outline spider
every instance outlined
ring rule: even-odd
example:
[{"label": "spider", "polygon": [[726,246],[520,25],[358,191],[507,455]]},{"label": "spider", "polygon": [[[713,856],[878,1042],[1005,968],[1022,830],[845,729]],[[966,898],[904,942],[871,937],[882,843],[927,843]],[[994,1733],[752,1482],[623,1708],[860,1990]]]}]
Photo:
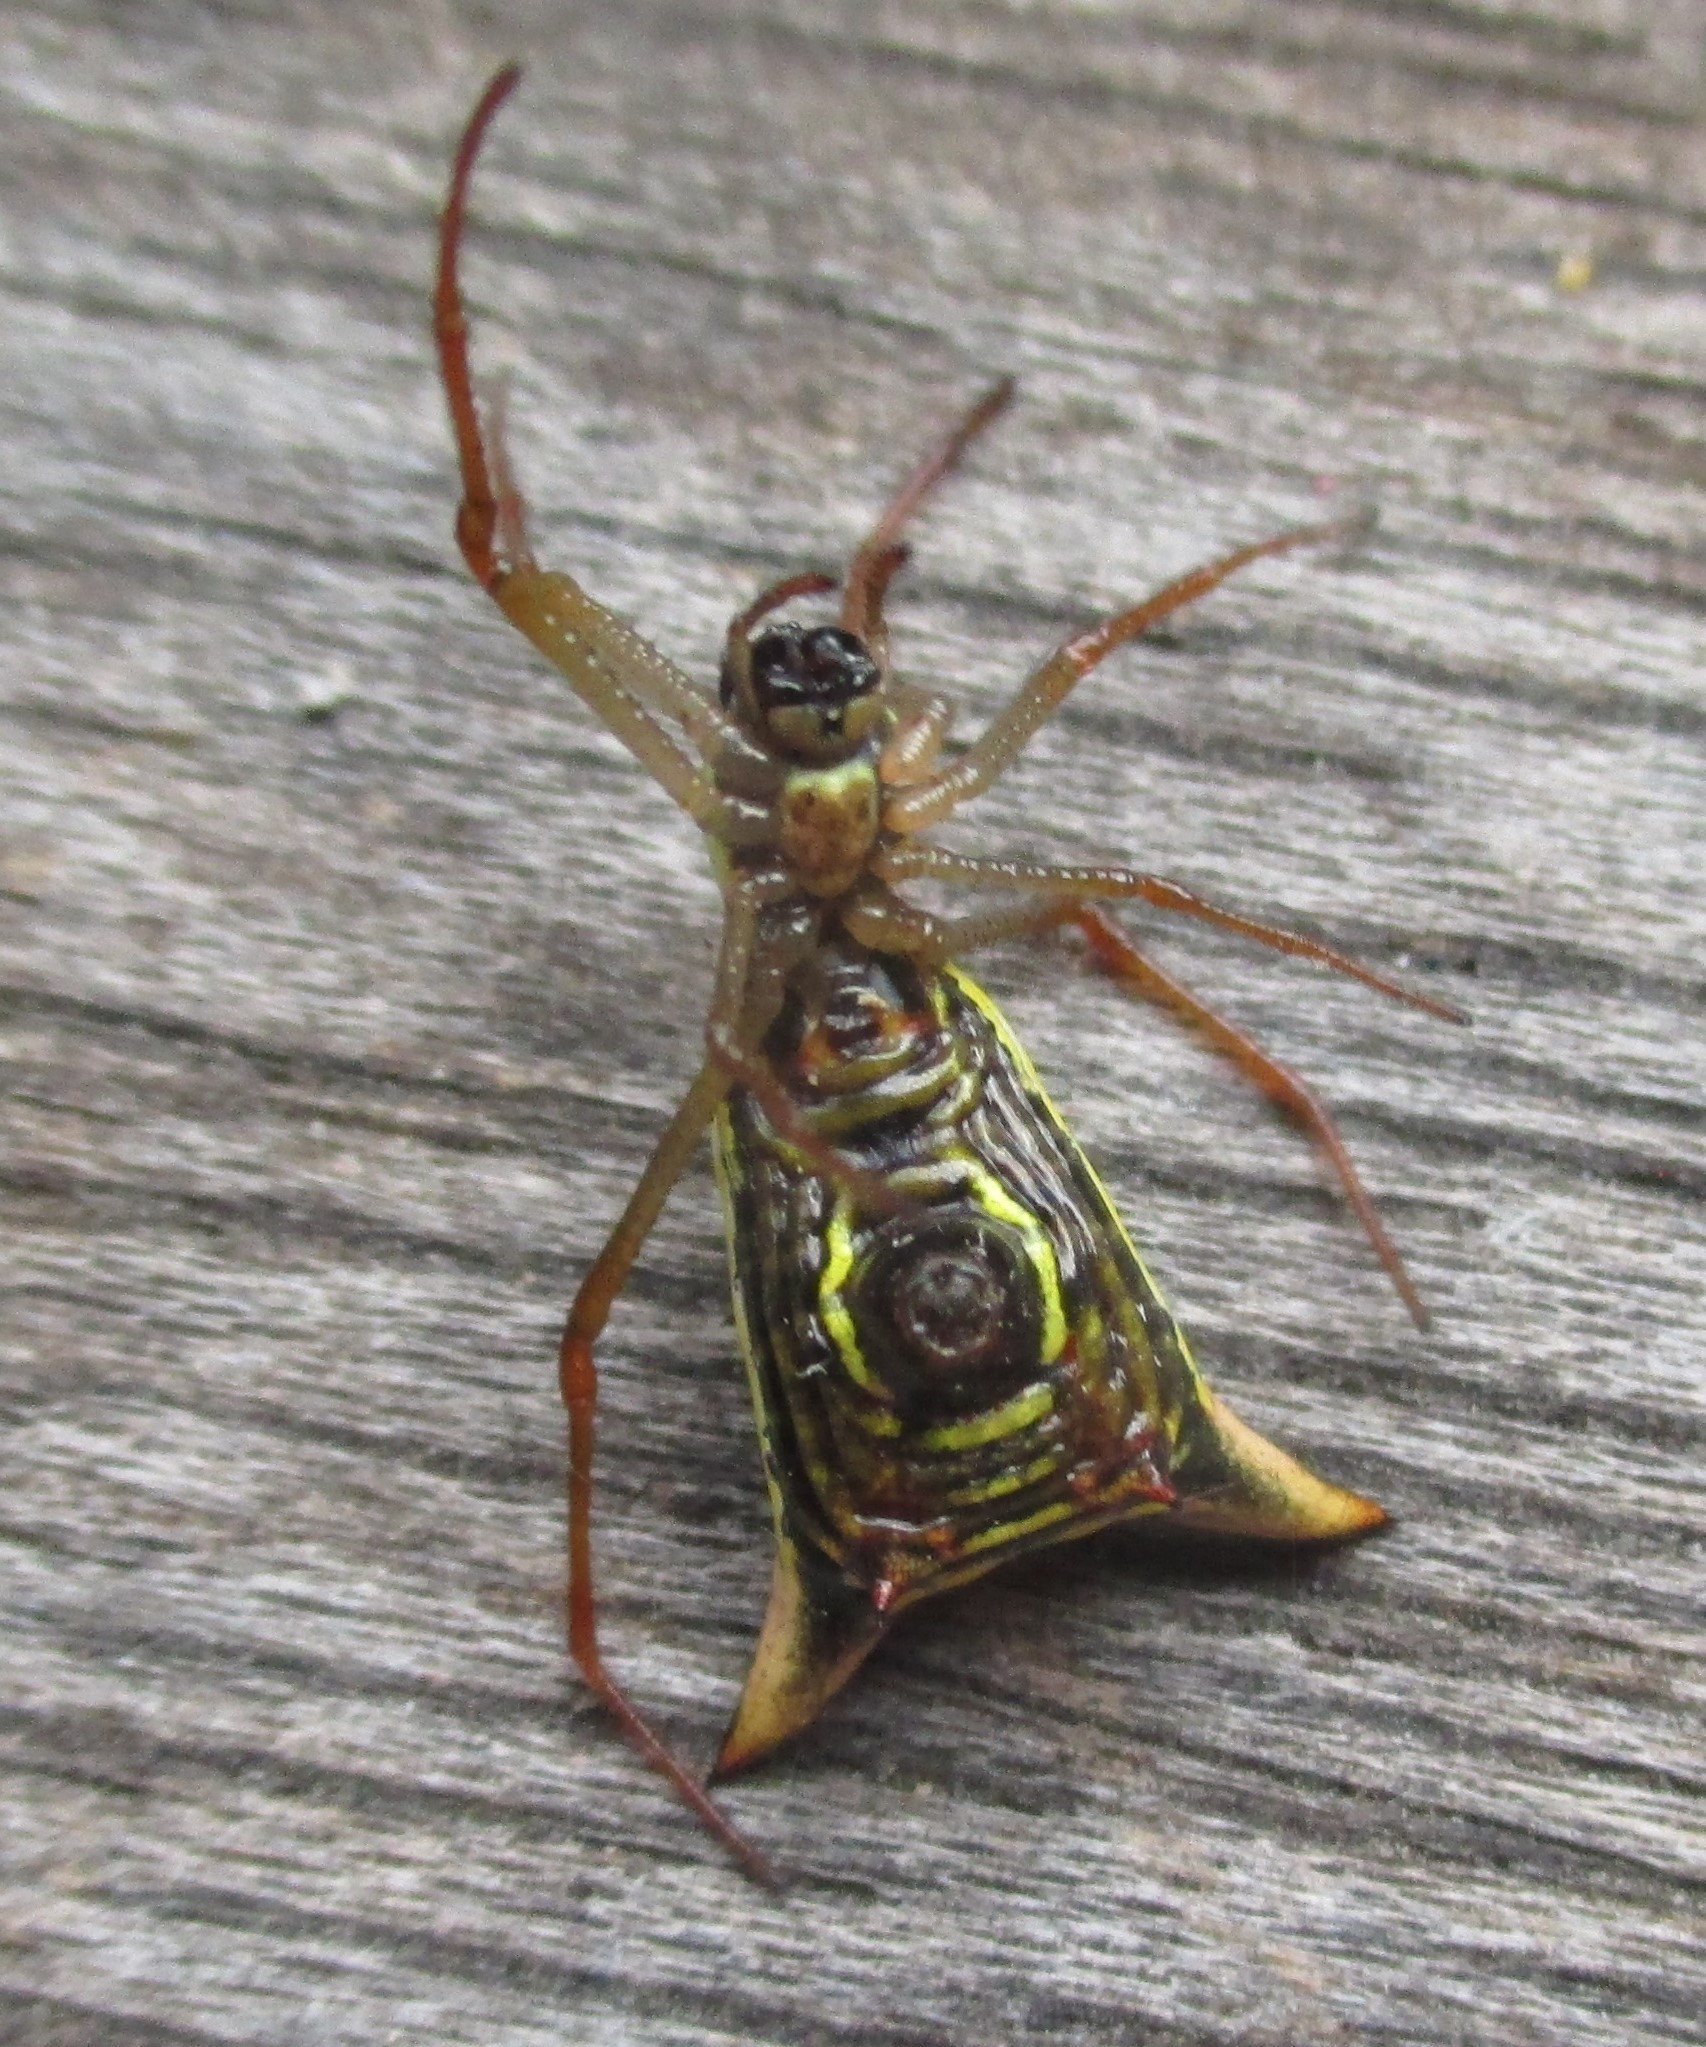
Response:
[{"label": "spider", "polygon": [[[885,963],[926,992],[967,952],[991,942],[1073,926],[1105,971],[1191,1022],[1319,1142],[1380,1259],[1419,1326],[1427,1314],[1330,1118],[1302,1082],[1133,946],[1102,905],[1128,899],[1193,918],[1342,973],[1443,1019],[1462,1020],[1451,1006],[1398,984],[1318,940],[1223,908],[1162,877],[1121,867],[970,858],[935,845],[926,834],[996,782],[1078,683],[1115,651],[1257,560],[1349,536],[1360,519],[1293,526],[1201,566],[1054,649],[969,746],[950,745],[950,702],[894,673],[883,609],[913,515],[1015,395],[1012,378],[995,383],[908,476],[854,554],[844,579],[809,570],[773,582],[729,622],[716,694],[708,693],[571,579],[536,562],[495,408],[477,405],[458,271],[470,177],[487,130],[521,74],[510,64],[490,79],[457,147],[441,228],[433,328],[462,474],[456,537],[474,578],[706,837],[723,898],[723,925],[700,1065],[572,1303],[560,1347],[560,1385],[568,1422],[568,1640],[575,1663],[631,1741],[753,1875],[772,1882],[770,1867],[639,1712],[605,1664],[598,1639],[591,1523],[597,1341],[667,1195],[709,1129],[745,1100],[792,1158],[868,1224],[906,1211],[905,1177],[881,1172],[825,1130],[768,1051],[780,1019],[827,1015],[820,992],[826,958],[839,960],[878,1029],[903,1030],[907,1016],[869,988]],[[979,1274],[939,1251],[906,1298],[915,1344],[959,1360],[992,1328]],[[923,881],[1007,892],[1000,906],[941,916],[910,900],[906,885]],[[840,589],[834,623],[802,623],[778,613]],[[879,1619],[896,1598],[898,1582],[883,1564],[862,1585]],[[843,1016],[832,1058],[852,1059],[860,1041]],[[952,1522],[935,1545],[953,1550]]]}]

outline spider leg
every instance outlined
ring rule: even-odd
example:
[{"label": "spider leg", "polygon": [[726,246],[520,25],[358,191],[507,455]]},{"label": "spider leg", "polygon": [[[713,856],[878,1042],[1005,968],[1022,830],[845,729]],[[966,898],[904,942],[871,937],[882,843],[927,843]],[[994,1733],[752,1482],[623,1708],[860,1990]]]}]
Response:
[{"label": "spider leg", "polygon": [[513,62],[501,68],[487,83],[465,127],[455,155],[449,189],[440,224],[439,258],[434,297],[434,335],[464,486],[456,527],[458,542],[477,581],[489,591],[503,571],[494,544],[498,522],[497,494],[486,452],[473,385],[466,320],[460,289],[458,260],[473,165],[490,123],[519,82],[522,67]]},{"label": "spider leg", "polygon": [[1095,962],[1139,997],[1169,1009],[1196,1028],[1316,1141],[1335,1173],[1376,1254],[1419,1328],[1430,1327],[1430,1316],[1332,1118],[1305,1083],[1245,1033],[1143,954],[1104,912],[1083,901],[1064,896],[950,918],[936,917],[886,890],[874,892],[844,918],[854,937],[875,949],[900,952],[935,966],[981,946],[1070,924],[1083,933]]},{"label": "spider leg", "polygon": [[816,932],[802,923],[759,944],[759,912],[784,900],[792,885],[780,870],[747,875],[729,885],[714,992],[707,1021],[706,1060],[661,1137],[614,1230],[582,1282],[568,1315],[560,1353],[560,1382],[569,1424],[568,1509],[568,1613],[570,1652],[584,1676],[640,1754],[666,1777],[692,1811],[757,1880],[774,1889],[777,1880],[765,1859],[738,1831],[632,1703],[603,1662],[598,1643],[590,1528],[596,1392],[595,1343],[664,1202],[732,1086],[753,1084],[781,1093],[756,1047],[781,1002],[792,957]]},{"label": "spider leg", "polygon": [[896,685],[890,662],[888,625],[884,612],[884,604],[889,587],[898,571],[910,560],[911,548],[903,543],[895,543],[873,565],[869,576],[865,610],[867,623],[863,637],[869,650],[896,690],[896,694],[911,693],[907,685]]},{"label": "spider leg", "polygon": [[568,1429],[568,1635],[571,1654],[582,1675],[641,1755],[666,1778],[706,1827],[757,1881],[775,1889],[778,1882],[767,1861],[727,1818],[688,1769],[638,1711],[604,1663],[597,1636],[591,1517],[597,1381],[594,1348],[631,1268],[668,1195],[698,1145],[730,1083],[721,1069],[708,1062],[701,1070],[660,1139],[614,1230],[583,1280],[569,1312],[561,1344],[559,1376]]},{"label": "spider leg", "polygon": [[441,221],[433,332],[456,445],[463,489],[456,527],[458,542],[476,580],[671,796],[709,830],[716,832],[723,811],[704,760],[707,749],[734,729],[719,709],[682,671],[565,575],[540,570],[526,542],[524,506],[502,443],[501,406],[484,428],[474,387],[459,270],[468,191],[476,158],[491,122],[520,79],[520,68],[512,63],[493,75],[471,115],[457,149]]},{"label": "spider leg", "polygon": [[1418,1328],[1428,1329],[1431,1318],[1330,1114],[1303,1081],[1244,1032],[1139,951],[1105,912],[1083,903],[1062,904],[1051,921],[1073,924],[1085,937],[1095,962],[1136,994],[1174,1012],[1196,1028],[1275,1104],[1288,1114],[1315,1140],[1336,1174],[1354,1214]]},{"label": "spider leg", "polygon": [[484,418],[494,493],[493,515],[498,546],[505,559],[529,569],[536,567],[527,531],[527,505],[517,481],[509,451],[508,420],[509,377],[506,372],[485,380]]},{"label": "spider leg", "polygon": [[1057,900],[1006,905],[989,911],[945,917],[913,904],[881,884],[867,889],[841,911],[841,924],[855,941],[874,952],[902,955],[928,967],[938,967],[980,947],[1015,937],[1034,935],[1067,920],[1071,906]]},{"label": "spider leg", "polygon": [[791,574],[766,587],[748,606],[730,621],[726,637],[730,645],[746,639],[755,625],[771,613],[800,596],[825,594],[837,588],[836,578],[826,572],[809,570]]},{"label": "spider leg", "polygon": [[931,491],[953,470],[969,445],[1008,407],[1016,391],[1016,380],[1009,376],[1001,379],[974,404],[903,482],[853,556],[846,579],[840,624],[872,645],[883,635],[881,608],[887,584],[905,556],[897,549],[902,531]]},{"label": "spider leg", "polygon": [[891,681],[890,690],[897,707],[897,723],[878,760],[879,781],[883,790],[910,787],[930,778],[953,720],[953,708],[946,698]]},{"label": "spider leg", "polygon": [[895,832],[912,833],[934,825],[963,802],[987,789],[1005,770],[1076,685],[1113,650],[1209,592],[1237,570],[1257,560],[1302,546],[1346,538],[1367,522],[1366,510],[1343,521],[1290,528],[1188,572],[1141,602],[1065,642],[1032,672],[1008,705],[952,765],[930,780],[887,803],[883,822]]},{"label": "spider leg", "polygon": [[1222,908],[1165,878],[1116,867],[1062,865],[966,857],[926,844],[903,844],[884,849],[872,862],[873,872],[885,882],[922,878],[954,883],[1045,891],[1063,898],[1137,898],[1163,910],[1191,916],[1287,954],[1315,961],[1390,997],[1448,1021],[1466,1022],[1465,1012],[1373,970],[1323,941]]}]

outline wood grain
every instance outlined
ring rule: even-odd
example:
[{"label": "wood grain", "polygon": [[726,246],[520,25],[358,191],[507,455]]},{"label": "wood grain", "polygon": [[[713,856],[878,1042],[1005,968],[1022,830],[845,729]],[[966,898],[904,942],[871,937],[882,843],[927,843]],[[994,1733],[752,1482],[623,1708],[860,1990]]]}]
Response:
[{"label": "wood grain", "polygon": [[[6,1613],[0,2036],[33,2047],[392,2042],[887,2047],[1385,2042],[1614,2047],[1706,2039],[1705,807],[1706,40],[1695,0],[1087,0],[298,6],[42,2],[3,26],[4,737],[0,765]],[[903,658],[982,717],[1054,638],[1202,556],[1355,491],[1379,501],[1380,532],[1349,558],[1269,564],[1100,676],[955,839],[987,850],[1135,860],[1347,943],[1474,1010],[1459,1032],[1199,932],[1154,931],[1160,950],[1328,1095],[1438,1315],[1416,1338],[1306,1148],[1203,1049],[1048,949],[992,956],[986,974],[1107,1173],[1222,1389],[1259,1426],[1396,1511],[1389,1537],[1318,1564],[1104,1542],[973,1589],[905,1628],[811,1736],[728,1801],[793,1878],[780,1904],[745,1886],[592,1712],[559,1654],[560,1445],[549,1363],[560,1308],[692,1066],[715,907],[693,836],[479,597],[452,558],[450,454],[424,332],[431,231],[454,129],[489,67],[514,53],[531,67],[482,168],[469,266],[483,361],[513,363],[515,433],[545,552],[702,672],[728,612],[784,567],[837,560],[927,435],[992,372],[1017,371],[1022,402],[930,520],[897,613]],[[672,1202],[608,1345],[602,1540],[612,1657],[678,1741],[707,1755],[737,1689],[767,1575],[767,1535],[707,1173]]]}]

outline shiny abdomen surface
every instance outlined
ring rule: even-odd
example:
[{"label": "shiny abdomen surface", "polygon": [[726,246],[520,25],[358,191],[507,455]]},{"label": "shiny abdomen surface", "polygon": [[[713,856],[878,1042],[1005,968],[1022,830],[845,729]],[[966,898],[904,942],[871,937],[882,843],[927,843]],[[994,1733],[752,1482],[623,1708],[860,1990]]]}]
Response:
[{"label": "shiny abdomen surface", "polygon": [[890,1213],[863,1213],[846,1190],[809,1169],[748,1096],[734,1096],[720,1119],[717,1162],[729,1210],[734,1292],[779,1527],[890,1605],[983,1570],[1005,1555],[1172,1503],[1182,1460],[1219,1461],[1182,1426],[1203,1395],[1187,1346],[1089,1165],[988,996],[956,969],[934,972],[849,947],[827,955],[780,1020],[766,1048],[789,1094],[825,1137],[892,1193]]}]

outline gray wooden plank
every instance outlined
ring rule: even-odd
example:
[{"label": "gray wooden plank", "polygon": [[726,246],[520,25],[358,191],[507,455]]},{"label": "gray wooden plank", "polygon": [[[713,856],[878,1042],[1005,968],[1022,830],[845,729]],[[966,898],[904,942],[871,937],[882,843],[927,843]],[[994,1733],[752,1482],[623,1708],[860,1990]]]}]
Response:
[{"label": "gray wooden plank", "polygon": [[[1047,4],[258,7],[45,5],[5,29],[0,352],[7,443],[0,908],[6,1608],[0,2031],[23,2042],[1065,2042],[1657,2043],[1701,2039],[1706,1197],[1701,762],[1705,38],[1691,0]],[[1023,403],[931,516],[897,616],[904,658],[982,715],[1059,634],[1200,556],[1352,489],[1379,499],[1380,531],[1347,559],[1268,566],[1099,678],[956,838],[984,850],[1140,859],[1260,913],[1299,919],[1473,1007],[1463,1034],[1201,933],[1159,931],[1159,947],[1330,1097],[1438,1315],[1416,1338],[1303,1147],[1200,1048],[1045,952],[992,955],[987,975],[1116,1188],[1220,1385],[1257,1424],[1397,1511],[1391,1535],[1324,1563],[1180,1555],[1113,1540],[991,1580],[916,1618],[804,1741],[728,1799],[793,1877],[781,1904],[744,1886],[590,1710],[557,1649],[560,1455],[549,1368],[556,1317],[693,1062],[715,907],[694,839],[480,600],[452,558],[450,457],[424,331],[432,223],[455,125],[491,64],[518,51],[532,68],[483,165],[469,264],[484,358],[513,364],[517,440],[546,553],[701,670],[731,609],[782,567],[837,558],[936,423],[994,370],[1019,371]],[[698,1755],[734,1698],[768,1566],[707,1174],[670,1206],[608,1345],[602,1535],[611,1653],[638,1696]]]}]

